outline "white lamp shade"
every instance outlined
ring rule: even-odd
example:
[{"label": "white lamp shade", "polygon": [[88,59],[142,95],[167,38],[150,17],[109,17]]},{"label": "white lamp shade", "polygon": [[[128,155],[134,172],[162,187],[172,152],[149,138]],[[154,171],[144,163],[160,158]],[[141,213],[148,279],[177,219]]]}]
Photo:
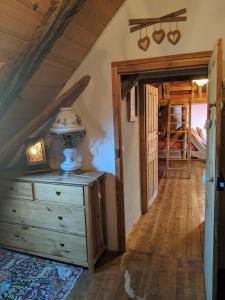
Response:
[{"label": "white lamp shade", "polygon": [[77,132],[81,132],[85,130],[85,127],[81,126],[81,122],[79,116],[78,116],[73,112],[71,108],[60,108],[60,110],[58,114],[56,116],[51,127],[50,132],[56,134],[65,134]]}]

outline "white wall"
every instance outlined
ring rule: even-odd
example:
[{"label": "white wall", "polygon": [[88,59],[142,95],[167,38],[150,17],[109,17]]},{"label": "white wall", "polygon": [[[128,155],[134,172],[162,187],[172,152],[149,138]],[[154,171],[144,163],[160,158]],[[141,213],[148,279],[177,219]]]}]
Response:
[{"label": "white wall", "polygon": [[139,133],[140,127],[139,119],[134,122],[129,122],[127,119],[127,102],[125,98],[122,102],[122,106],[121,113],[122,117],[123,139],[123,153],[124,159],[123,163],[124,173],[124,196],[125,218],[125,227],[126,237],[137,220],[141,213],[141,203],[140,168],[140,153],[139,149],[140,143],[140,137]]},{"label": "white wall", "polygon": [[191,119],[191,127],[195,129],[198,127],[202,129],[204,128],[205,122],[207,118],[207,105],[206,103],[203,103],[199,104],[192,104],[191,110],[192,114]]},{"label": "white wall", "polygon": [[[92,78],[91,82],[74,106],[74,110],[80,115],[87,128],[87,135],[81,148],[84,159],[84,166],[87,168],[94,168],[107,171],[112,175],[107,181],[107,204],[108,226],[109,243],[111,249],[117,249],[115,189],[115,182],[113,176],[115,174],[114,161],[113,122],[112,99],[111,76],[111,62],[119,60],[133,59],[199,51],[210,50],[214,47],[217,38],[222,36],[225,40],[225,0],[164,0],[160,2],[157,0],[127,0],[106,28],[86,58],[72,77],[64,89],[69,88],[72,84],[86,74],[90,74]],[[160,16],[185,7],[187,8],[187,13],[188,21],[180,24],[178,28],[181,30],[182,36],[180,41],[176,46],[172,45],[165,39],[160,46],[151,41],[150,49],[145,52],[141,51],[137,46],[137,41],[139,37],[139,32],[130,34],[128,26],[128,18],[153,17]],[[169,26],[167,23],[163,28],[168,31]],[[89,155],[91,149],[93,156]],[[151,28],[148,33],[152,32]]]}]

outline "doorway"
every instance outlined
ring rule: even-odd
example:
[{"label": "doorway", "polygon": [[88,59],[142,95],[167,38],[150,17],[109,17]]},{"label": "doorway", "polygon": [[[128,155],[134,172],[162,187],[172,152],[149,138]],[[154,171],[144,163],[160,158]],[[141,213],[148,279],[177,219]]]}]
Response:
[{"label": "doorway", "polygon": [[[121,75],[148,72],[181,69],[209,67],[209,104],[207,126],[207,145],[208,149],[207,153],[206,176],[206,207],[204,255],[204,267],[207,299],[215,299],[217,290],[216,287],[218,266],[217,262],[218,252],[218,237],[217,233],[218,229],[218,223],[220,223],[218,211],[219,207],[218,203],[221,180],[221,130],[222,88],[222,66],[223,48],[222,39],[219,39],[213,52],[203,52],[179,55],[131,61],[112,63],[112,70],[113,97],[114,119],[114,126],[116,153],[116,179],[118,236],[119,248],[121,251],[125,251],[126,245],[125,237],[124,210],[123,163],[123,157],[122,153],[123,143],[121,132]],[[147,200],[147,172],[141,178],[142,185],[141,194],[142,207],[147,209],[148,205]],[[143,160],[147,166],[147,137],[148,132],[145,126],[145,137],[143,141],[145,146],[145,153]],[[138,80],[134,76],[133,81]]]},{"label": "doorway", "polygon": [[[174,55],[170,56],[136,60],[119,62],[112,63],[112,76],[113,98],[114,120],[114,130],[116,154],[116,186],[117,208],[117,221],[118,243],[118,247],[120,251],[124,252],[126,248],[125,219],[124,204],[123,156],[122,153],[123,146],[121,116],[121,102],[123,90],[122,81],[122,75],[130,75],[132,84],[138,80],[138,74],[144,73],[148,73],[148,77],[153,76],[152,78],[163,78],[163,75],[167,77],[176,70],[179,74],[179,76],[183,76],[193,69],[200,70],[202,75],[202,70],[206,71],[212,54],[211,50],[206,52],[201,52],[188,54]],[[141,203],[142,213],[147,212],[147,205],[146,201],[147,197],[147,175],[146,177],[147,172],[143,172],[141,183]],[[140,125],[144,130],[141,129],[141,133],[145,131],[145,121],[144,114],[140,113]],[[146,144],[145,133],[141,137],[142,149],[146,148],[145,142]],[[145,159],[146,161],[146,152],[141,154],[144,159],[142,160],[144,164],[141,166],[142,170],[146,168]],[[123,85],[129,89],[130,89],[129,82]]]}]

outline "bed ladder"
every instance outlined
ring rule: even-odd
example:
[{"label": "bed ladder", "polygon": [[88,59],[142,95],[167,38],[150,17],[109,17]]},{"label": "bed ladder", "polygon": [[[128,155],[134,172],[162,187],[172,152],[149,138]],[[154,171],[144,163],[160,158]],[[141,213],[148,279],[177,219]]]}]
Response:
[{"label": "bed ladder", "polygon": [[[191,98],[187,98],[185,99],[170,99],[168,102],[168,112],[167,135],[166,160],[166,177],[190,178],[191,172]],[[171,141],[174,142],[178,141],[182,143],[181,149],[176,150],[171,148]],[[176,153],[180,154],[180,157],[173,157],[171,153]],[[174,117],[181,118],[175,122]],[[175,135],[175,139],[171,137]],[[178,137],[182,136],[182,138]]]}]

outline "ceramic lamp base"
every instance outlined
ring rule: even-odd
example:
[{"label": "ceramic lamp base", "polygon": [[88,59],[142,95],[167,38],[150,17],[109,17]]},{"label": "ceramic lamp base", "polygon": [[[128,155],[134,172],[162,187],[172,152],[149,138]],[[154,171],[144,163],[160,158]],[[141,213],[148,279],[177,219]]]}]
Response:
[{"label": "ceramic lamp base", "polygon": [[65,148],[63,152],[64,156],[65,156],[65,160],[60,164],[60,168],[63,174],[73,174],[78,171],[81,167],[81,163],[76,159],[76,148]]}]

